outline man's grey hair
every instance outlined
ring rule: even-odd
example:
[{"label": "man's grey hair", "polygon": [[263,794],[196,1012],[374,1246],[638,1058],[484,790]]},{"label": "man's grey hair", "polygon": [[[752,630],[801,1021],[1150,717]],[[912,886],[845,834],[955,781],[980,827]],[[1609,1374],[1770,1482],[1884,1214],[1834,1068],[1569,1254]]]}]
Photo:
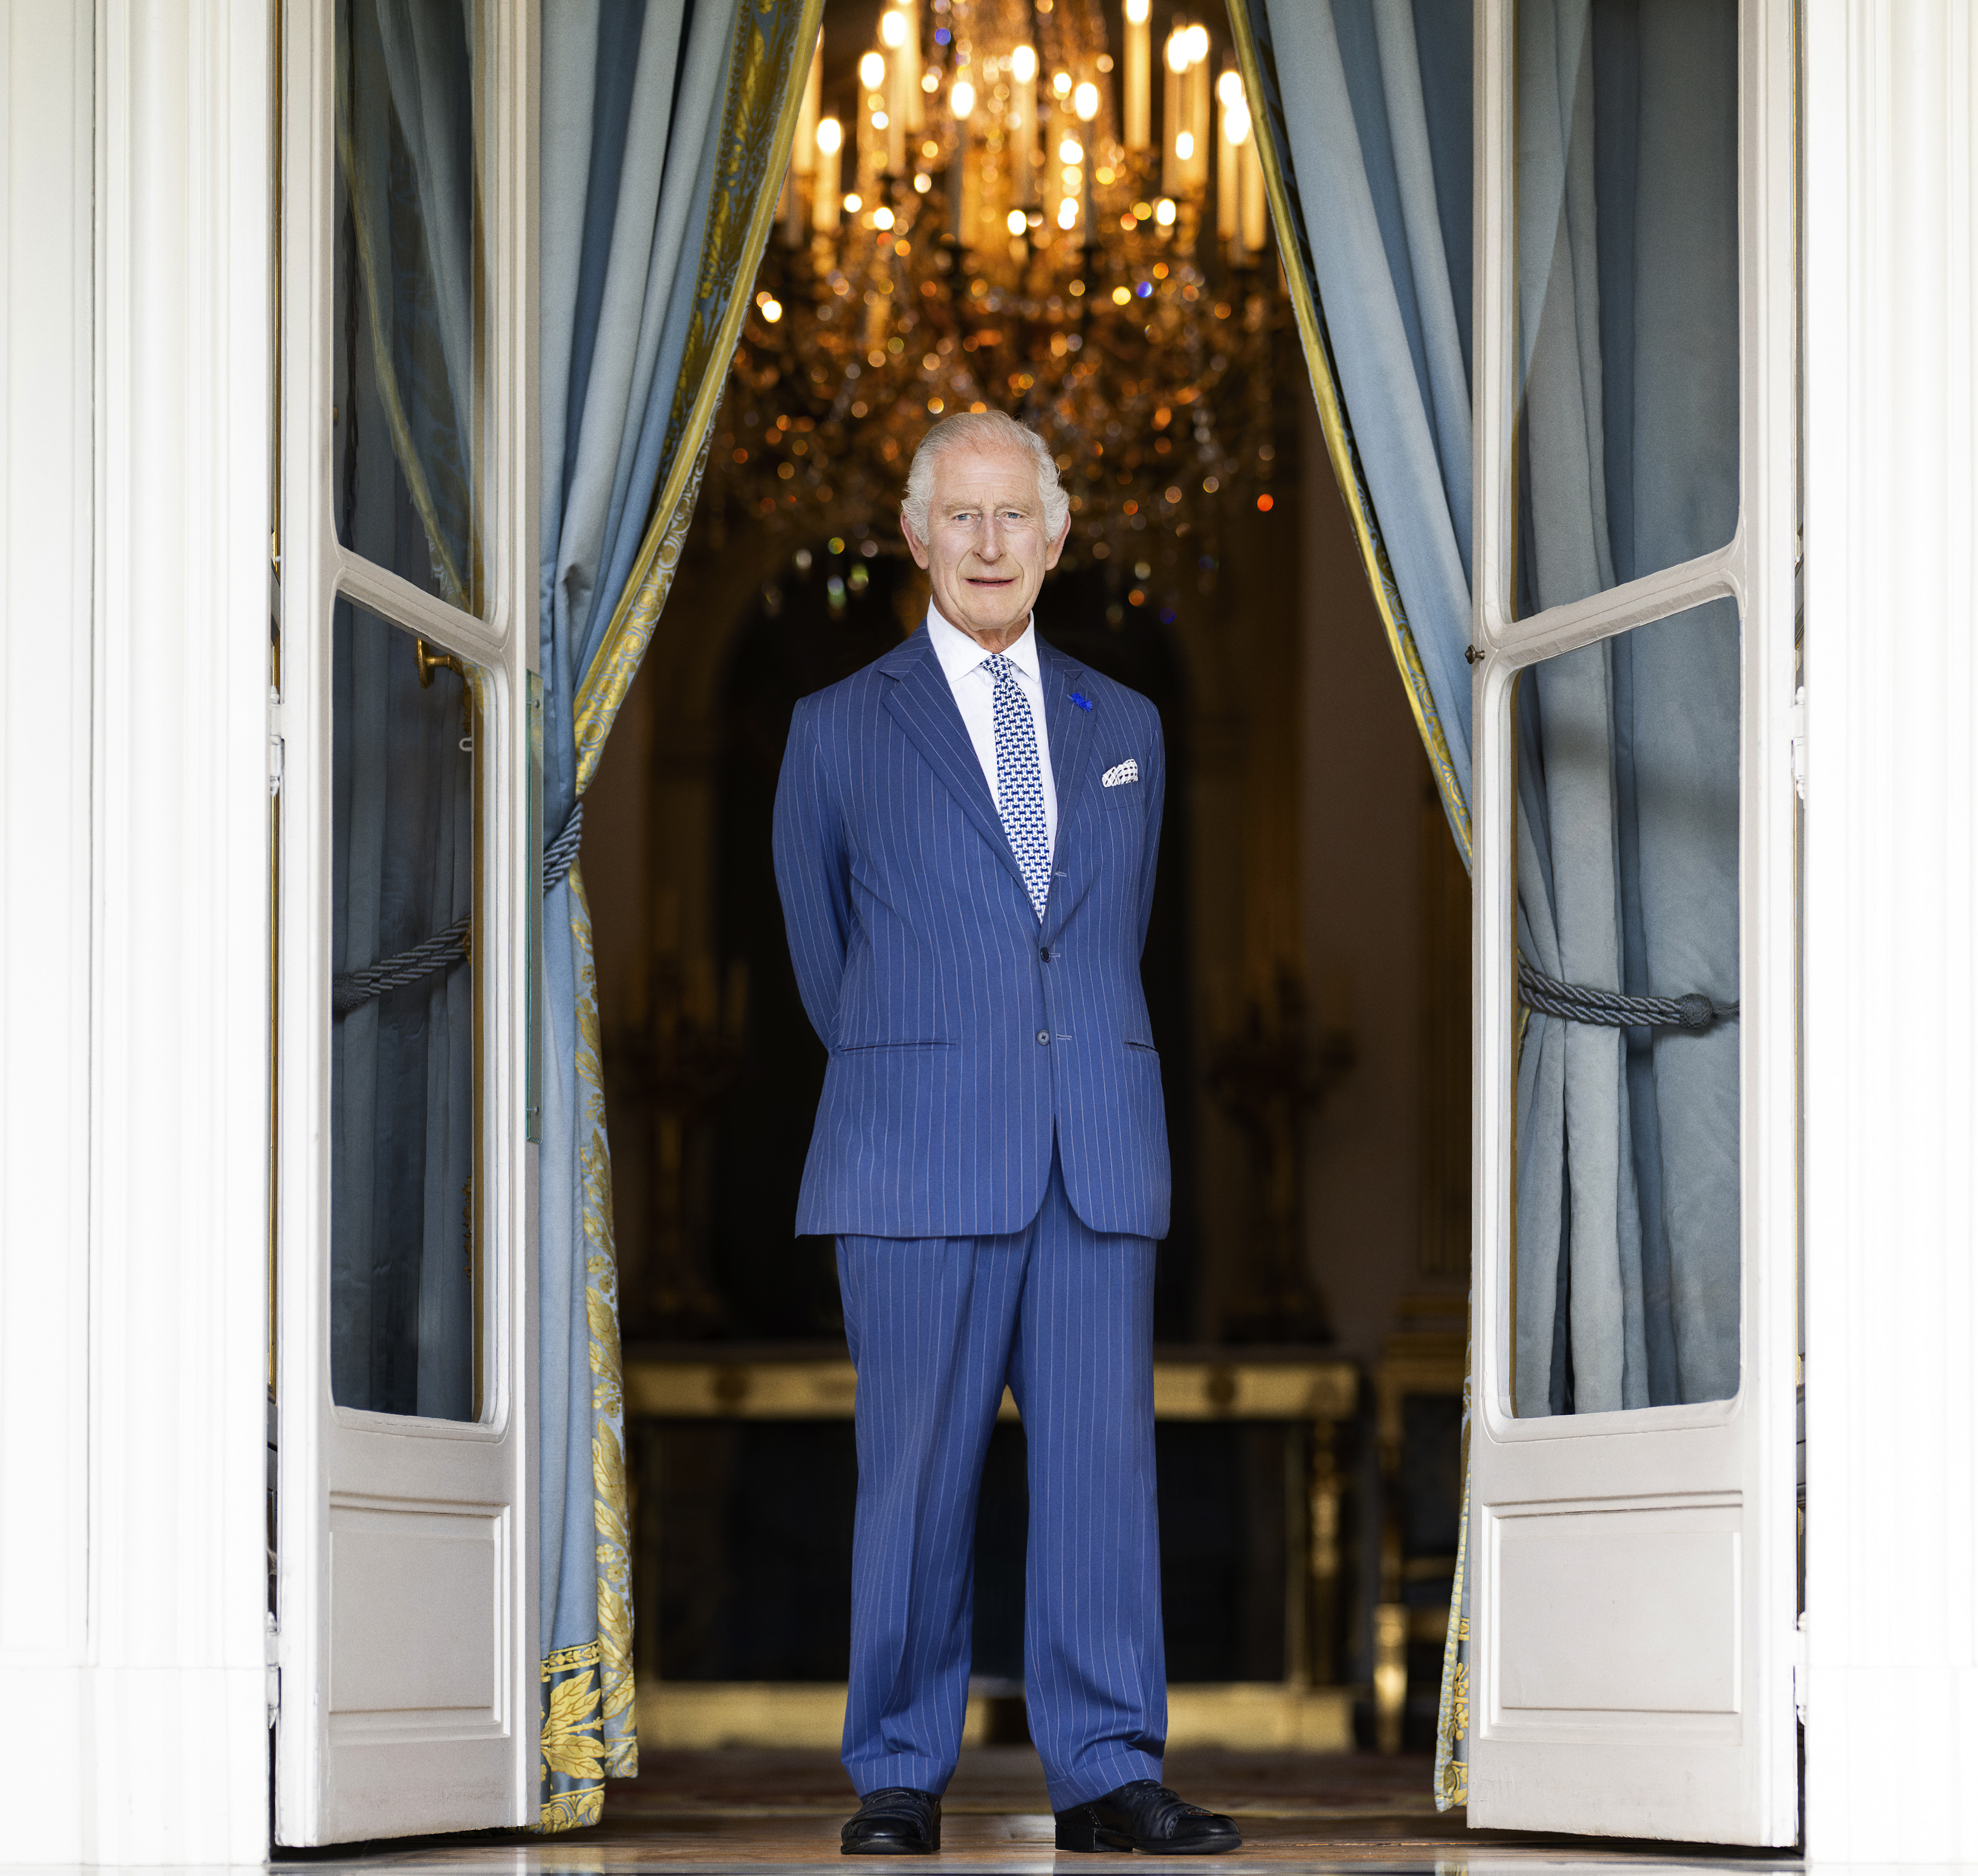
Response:
[{"label": "man's grey hair", "polygon": [[929,538],[930,508],[938,464],[944,457],[958,451],[1014,448],[1027,453],[1034,461],[1047,534],[1054,539],[1069,514],[1069,497],[1060,484],[1057,466],[1048,446],[1037,431],[998,410],[958,413],[938,421],[925,434],[910,467],[901,505],[905,518],[923,542]]}]

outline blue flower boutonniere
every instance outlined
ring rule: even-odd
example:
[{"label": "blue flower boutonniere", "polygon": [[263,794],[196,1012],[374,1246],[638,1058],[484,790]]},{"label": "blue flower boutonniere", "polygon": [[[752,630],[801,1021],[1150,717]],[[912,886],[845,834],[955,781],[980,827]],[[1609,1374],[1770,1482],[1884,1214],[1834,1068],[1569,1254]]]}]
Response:
[{"label": "blue flower boutonniere", "polygon": [[1081,709],[1088,712],[1091,712],[1094,707],[1091,701],[1079,692],[1075,691],[1069,694],[1070,701]]}]

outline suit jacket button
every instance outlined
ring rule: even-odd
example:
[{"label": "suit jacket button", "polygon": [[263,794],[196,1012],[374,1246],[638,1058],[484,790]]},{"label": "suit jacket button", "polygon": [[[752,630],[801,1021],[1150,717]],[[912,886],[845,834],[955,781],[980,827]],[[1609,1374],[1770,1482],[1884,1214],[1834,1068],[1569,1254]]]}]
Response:
[{"label": "suit jacket button", "polygon": [[1040,1030],[1036,1035],[1038,1044],[1048,1045],[1050,1038],[1048,1030]]},{"label": "suit jacket button", "polygon": [[1047,946],[1040,947],[1040,956],[1042,961],[1047,963],[1050,961],[1051,953],[1050,947]]}]

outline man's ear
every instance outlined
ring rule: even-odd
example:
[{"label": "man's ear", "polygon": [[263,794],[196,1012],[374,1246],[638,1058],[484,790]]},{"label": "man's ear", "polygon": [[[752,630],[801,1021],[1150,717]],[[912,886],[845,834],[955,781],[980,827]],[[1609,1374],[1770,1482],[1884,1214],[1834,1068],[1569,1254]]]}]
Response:
[{"label": "man's ear", "polygon": [[901,528],[916,564],[925,571],[929,566],[930,558],[928,547],[918,536],[904,509],[900,513]]},{"label": "man's ear", "polygon": [[1047,570],[1055,567],[1067,542],[1072,518],[1068,506],[1063,521],[1047,549]]}]

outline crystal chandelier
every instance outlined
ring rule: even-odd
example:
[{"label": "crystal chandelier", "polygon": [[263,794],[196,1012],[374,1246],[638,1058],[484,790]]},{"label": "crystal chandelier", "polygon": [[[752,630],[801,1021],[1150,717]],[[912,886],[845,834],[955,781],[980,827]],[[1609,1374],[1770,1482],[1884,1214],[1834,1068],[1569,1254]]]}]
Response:
[{"label": "crystal chandelier", "polygon": [[739,346],[703,497],[719,515],[804,540],[885,527],[920,436],[945,412],[999,408],[1036,425],[1053,447],[1074,514],[1071,554],[1133,560],[1148,528],[1184,537],[1212,565],[1220,517],[1234,501],[1270,509],[1278,373],[1298,365],[1282,274],[1271,250],[1262,168],[1240,74],[1229,64],[1214,78],[1207,27],[1177,16],[1156,58],[1148,0],[1123,0],[1124,43],[1114,57],[1098,0],[891,0],[879,15],[878,43],[861,57],[850,128],[821,111],[822,41],[814,61],[772,239]]}]

